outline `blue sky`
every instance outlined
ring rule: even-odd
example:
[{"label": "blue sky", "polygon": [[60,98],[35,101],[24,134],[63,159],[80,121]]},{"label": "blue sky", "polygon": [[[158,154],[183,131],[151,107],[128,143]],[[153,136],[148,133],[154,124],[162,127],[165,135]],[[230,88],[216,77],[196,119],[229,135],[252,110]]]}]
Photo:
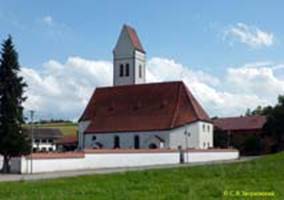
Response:
[{"label": "blue sky", "polygon": [[[127,23],[135,27],[139,33],[149,57],[156,56],[169,57],[196,68],[202,67],[213,73],[227,67],[257,60],[273,60],[281,63],[284,58],[284,27],[281,26],[284,13],[282,9],[284,6],[282,1],[243,1],[220,1],[216,2],[208,1],[164,1],[88,1],[81,2],[75,1],[15,1],[0,1],[0,25],[1,29],[0,36],[2,40],[7,34],[11,34],[14,38],[19,51],[22,64],[35,67],[49,59],[63,60],[72,55],[98,59],[112,59],[112,50],[122,24]],[[235,44],[233,49],[223,38],[222,33],[226,28],[239,22],[251,24],[274,33],[277,38],[274,48],[267,48],[259,50],[253,50],[242,44]],[[54,23],[54,27],[48,27],[40,21],[46,16],[51,16]]]},{"label": "blue sky", "polygon": [[[135,27],[146,50],[148,59],[155,58],[163,58],[174,61],[189,70],[199,71],[218,79],[222,83],[223,77],[229,74],[228,68],[239,68],[251,63],[269,63],[269,68],[284,64],[284,31],[283,20],[284,16],[283,9],[284,1],[259,1],[255,0],[245,1],[181,1],[157,0],[129,1],[125,0],[119,1],[86,1],[52,1],[4,1],[0,0],[0,40],[5,39],[8,34],[12,35],[19,54],[22,66],[34,70],[40,74],[49,61],[53,60],[62,65],[67,62],[68,58],[77,57],[87,60],[96,61],[112,61],[112,51],[121,28],[124,23]],[[233,93],[236,89],[228,85],[224,89],[222,84],[211,84],[212,88],[221,92]],[[273,72],[273,77],[279,81],[284,78],[283,71]],[[250,93],[244,90],[244,94],[261,96],[258,92]],[[71,114],[75,119],[80,111],[76,110],[77,114]],[[283,92],[281,87],[277,92]]]}]

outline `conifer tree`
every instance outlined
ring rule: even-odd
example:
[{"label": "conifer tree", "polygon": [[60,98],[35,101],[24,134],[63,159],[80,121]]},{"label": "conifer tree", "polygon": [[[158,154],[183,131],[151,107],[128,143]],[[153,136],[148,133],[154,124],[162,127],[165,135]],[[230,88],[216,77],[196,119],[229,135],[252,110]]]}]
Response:
[{"label": "conifer tree", "polygon": [[12,157],[24,155],[30,153],[31,147],[28,137],[22,131],[22,125],[24,121],[23,112],[23,108],[22,104],[26,99],[24,96],[24,90],[27,86],[23,79],[19,74],[20,70],[20,66],[18,62],[18,56],[13,44],[11,35],[3,43],[2,45],[0,61],[0,153],[3,157],[3,165],[2,172],[6,173],[10,173],[10,166],[9,164]]}]

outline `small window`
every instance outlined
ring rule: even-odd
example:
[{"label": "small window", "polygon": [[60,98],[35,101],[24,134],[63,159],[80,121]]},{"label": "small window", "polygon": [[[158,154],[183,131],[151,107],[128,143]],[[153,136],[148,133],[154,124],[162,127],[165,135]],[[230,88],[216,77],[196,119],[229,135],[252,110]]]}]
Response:
[{"label": "small window", "polygon": [[207,131],[210,132],[210,125],[207,125]]},{"label": "small window", "polygon": [[125,76],[129,76],[129,64],[127,62],[126,67],[126,72]]},{"label": "small window", "polygon": [[46,152],[46,147],[44,147],[40,150],[43,152]]},{"label": "small window", "polygon": [[96,140],[96,136],[93,136],[92,139],[93,141]]},{"label": "small window", "polygon": [[124,68],[123,64],[120,64],[120,77],[122,77],[124,73],[123,74],[124,69],[122,68]]},{"label": "small window", "polygon": [[53,148],[51,147],[48,148],[49,151],[53,151]]},{"label": "small window", "polygon": [[35,139],[34,142],[36,143],[40,143],[40,140],[39,139]]},{"label": "small window", "polygon": [[42,143],[46,143],[48,141],[46,139],[42,139]]},{"label": "small window", "polygon": [[49,143],[53,143],[53,140],[51,139],[48,140]]},{"label": "small window", "polygon": [[115,136],[114,139],[114,148],[120,148],[120,140],[119,136]]},{"label": "small window", "polygon": [[206,130],[206,127],[204,123],[203,125],[203,132],[207,131]]},{"label": "small window", "polygon": [[138,135],[137,134],[134,138],[134,147],[135,149],[139,149],[140,147],[140,139]]},{"label": "small window", "polygon": [[207,146],[208,147],[210,147],[210,143],[208,141]]},{"label": "small window", "polygon": [[206,147],[206,143],[204,141],[203,145],[204,149]]},{"label": "small window", "polygon": [[142,65],[139,65],[139,76],[141,79],[142,75]]}]

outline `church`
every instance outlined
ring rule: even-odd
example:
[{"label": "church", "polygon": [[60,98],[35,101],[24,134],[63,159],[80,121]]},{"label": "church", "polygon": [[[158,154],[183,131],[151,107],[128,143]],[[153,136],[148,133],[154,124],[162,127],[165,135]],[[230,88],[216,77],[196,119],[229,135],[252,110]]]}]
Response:
[{"label": "church", "polygon": [[79,149],[116,149],[120,148],[127,149],[151,149],[160,148],[175,149],[182,148],[207,149],[213,147],[213,125],[208,115],[184,83],[181,81],[154,83],[146,83],[146,53],[134,28],[124,24],[116,45],[113,51],[113,87],[97,87],[79,120]]}]

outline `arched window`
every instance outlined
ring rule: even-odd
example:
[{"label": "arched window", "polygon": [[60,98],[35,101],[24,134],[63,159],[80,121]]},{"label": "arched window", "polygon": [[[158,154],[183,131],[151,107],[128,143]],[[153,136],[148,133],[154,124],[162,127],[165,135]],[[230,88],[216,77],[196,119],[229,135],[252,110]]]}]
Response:
[{"label": "arched window", "polygon": [[120,148],[120,140],[119,136],[115,136],[114,139],[114,148]]},{"label": "arched window", "polygon": [[126,67],[126,71],[125,76],[129,76],[129,64],[127,62]]},{"label": "arched window", "polygon": [[120,77],[122,77],[124,73],[123,74],[124,70],[123,68],[124,68],[123,64],[120,64],[120,74],[119,72]]},{"label": "arched window", "polygon": [[134,147],[135,149],[139,149],[140,147],[140,139],[138,135],[137,134],[134,138]]},{"label": "arched window", "polygon": [[139,76],[141,79],[142,75],[142,65],[139,65]]}]

